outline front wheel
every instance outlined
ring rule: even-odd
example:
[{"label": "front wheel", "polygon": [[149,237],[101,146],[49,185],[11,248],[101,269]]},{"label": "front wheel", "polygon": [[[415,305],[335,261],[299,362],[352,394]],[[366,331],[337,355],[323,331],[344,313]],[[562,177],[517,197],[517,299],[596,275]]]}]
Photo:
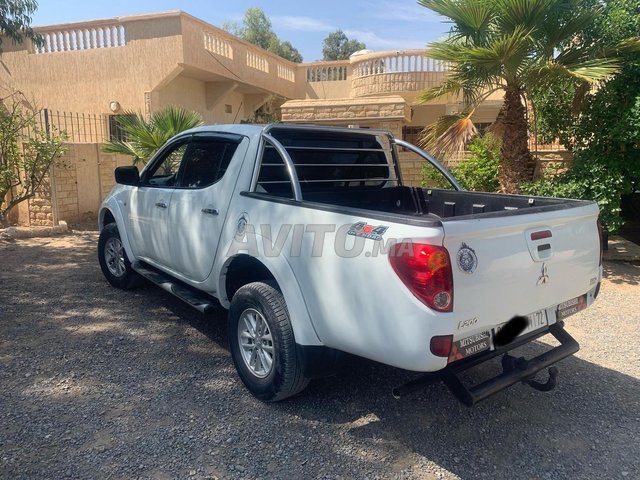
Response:
[{"label": "front wheel", "polygon": [[240,378],[253,395],[264,401],[278,401],[297,394],[308,385],[309,379],[304,376],[302,362],[297,353],[295,341],[285,301],[280,291],[272,283],[254,282],[240,288],[233,297],[229,313],[229,340],[232,357]]},{"label": "front wheel", "polygon": [[130,289],[140,285],[143,283],[142,277],[133,270],[130,262],[127,256],[116,224],[110,223],[104,227],[100,233],[98,244],[98,254],[100,266],[104,275],[111,285],[118,288],[125,289]]}]

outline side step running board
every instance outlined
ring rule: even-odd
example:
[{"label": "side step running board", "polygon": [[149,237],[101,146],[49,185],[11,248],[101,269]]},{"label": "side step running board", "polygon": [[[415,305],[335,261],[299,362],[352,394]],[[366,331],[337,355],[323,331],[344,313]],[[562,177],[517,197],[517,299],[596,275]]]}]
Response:
[{"label": "side step running board", "polygon": [[132,266],[135,271],[148,280],[205,314],[210,313],[216,309],[218,305],[217,300],[212,297],[189,286],[150,265],[140,261],[136,261]]},{"label": "side step running board", "polygon": [[[555,387],[558,371],[556,367],[551,367],[555,363],[579,351],[579,344],[564,330],[562,322],[558,322],[534,337],[515,342],[479,358],[470,358],[468,362],[455,363],[438,372],[429,373],[393,389],[394,397],[399,398],[428,385],[442,381],[456,397],[464,404],[469,407],[521,381],[535,389],[542,391],[550,391]],[[504,353],[502,360],[503,372],[496,376],[477,385],[469,387],[463,384],[458,375],[462,372]],[[561,344],[538,356],[528,360],[522,357],[516,358],[506,352],[547,333],[551,333]],[[536,374],[549,366],[549,377],[546,383],[537,382],[533,378]]]}]

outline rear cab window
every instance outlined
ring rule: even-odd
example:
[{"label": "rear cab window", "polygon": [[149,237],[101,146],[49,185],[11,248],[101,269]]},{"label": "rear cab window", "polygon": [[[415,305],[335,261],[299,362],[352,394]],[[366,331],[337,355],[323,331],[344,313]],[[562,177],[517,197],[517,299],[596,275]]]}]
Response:
[{"label": "rear cab window", "polygon": [[[390,143],[380,135],[356,133],[351,134],[317,131],[283,130],[273,129],[271,135],[282,144],[293,161],[300,184],[302,193],[325,192],[333,190],[348,191],[360,189],[381,188],[398,185]],[[265,193],[280,197],[293,198],[293,191],[285,163],[276,149],[266,144],[258,177],[256,192]]]}]

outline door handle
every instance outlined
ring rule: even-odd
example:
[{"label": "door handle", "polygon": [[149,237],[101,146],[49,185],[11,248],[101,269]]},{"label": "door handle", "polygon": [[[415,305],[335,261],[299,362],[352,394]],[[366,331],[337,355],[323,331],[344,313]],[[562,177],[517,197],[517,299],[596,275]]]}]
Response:
[{"label": "door handle", "polygon": [[160,208],[166,209],[167,208],[167,204],[163,201],[159,201],[161,202],[156,202],[155,205]]},{"label": "door handle", "polygon": [[219,215],[219,211],[217,209],[209,208],[204,208],[200,211],[204,214],[211,215],[215,215],[215,216]]}]

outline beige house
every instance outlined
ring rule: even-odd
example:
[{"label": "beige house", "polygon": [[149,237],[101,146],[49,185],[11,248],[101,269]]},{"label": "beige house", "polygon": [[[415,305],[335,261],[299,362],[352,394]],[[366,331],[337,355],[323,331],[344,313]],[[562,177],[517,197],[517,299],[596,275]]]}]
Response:
[{"label": "beige house", "polygon": [[[206,123],[236,123],[250,119],[268,103],[278,105],[284,122],[314,123],[388,129],[398,136],[413,141],[424,126],[443,114],[458,111],[459,103],[452,98],[417,106],[415,98],[423,89],[440,84],[446,75],[447,64],[428,58],[426,50],[408,50],[359,53],[344,61],[294,64],[181,11],[172,11],[42,27],[36,29],[44,38],[44,46],[36,47],[29,42],[19,46],[4,41],[0,81],[21,91],[38,106],[48,109],[47,122],[68,132],[71,142],[66,169],[54,173],[52,180],[52,206],[44,205],[45,212],[31,204],[28,223],[25,210],[21,214],[21,222],[34,224],[61,220],[74,221],[86,214],[95,213],[101,199],[111,187],[113,166],[130,160],[100,153],[100,143],[119,134],[114,119],[125,111],[134,110],[148,114],[170,104],[180,105],[199,112]],[[476,112],[475,121],[481,125],[494,121],[502,102],[501,95],[489,98]],[[419,182],[419,164],[404,155],[401,159],[405,182]]]}]

